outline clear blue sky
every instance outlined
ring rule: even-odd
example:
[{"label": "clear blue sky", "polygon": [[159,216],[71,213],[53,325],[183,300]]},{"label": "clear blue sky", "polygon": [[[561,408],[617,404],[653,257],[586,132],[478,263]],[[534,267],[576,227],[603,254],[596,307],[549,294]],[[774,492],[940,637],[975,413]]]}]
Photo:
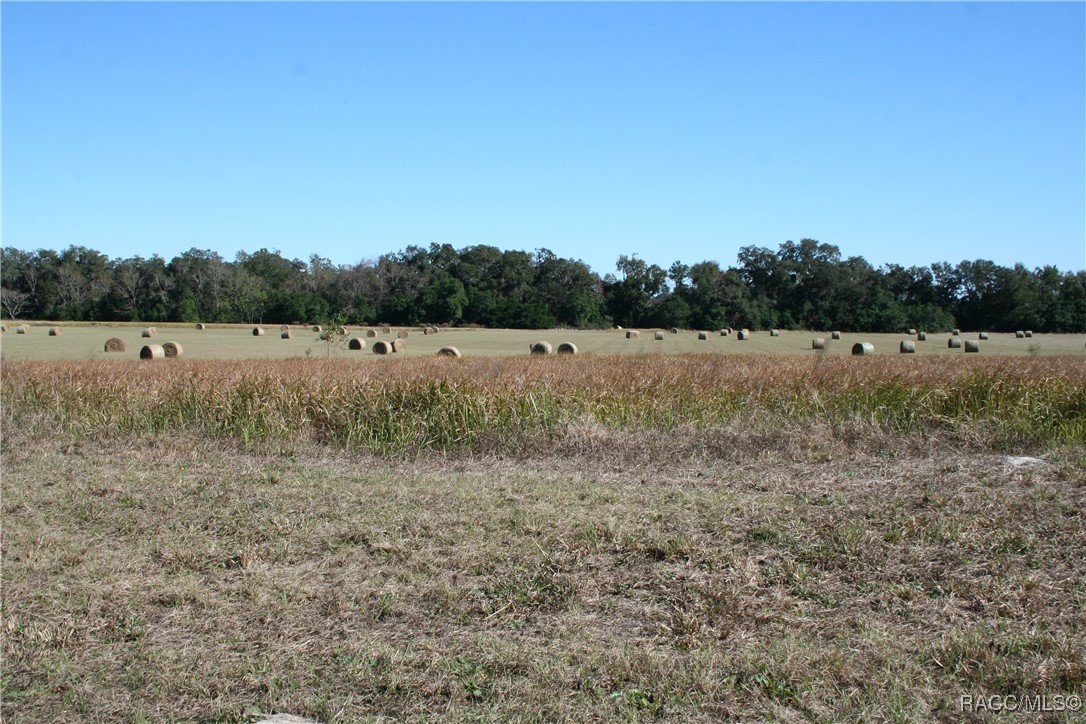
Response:
[{"label": "clear blue sky", "polygon": [[635,254],[652,263],[716,261],[734,266],[739,247],[813,238],[880,265],[976,259],[1086,269],[1086,7],[1085,3],[568,3],[396,4],[360,3],[2,3],[3,245],[29,249],[85,245],[113,257],[175,255],[195,246],[225,255],[266,247],[303,260],[314,252],[344,265],[416,244],[493,245],[582,259],[599,273],[613,272],[619,254]]}]

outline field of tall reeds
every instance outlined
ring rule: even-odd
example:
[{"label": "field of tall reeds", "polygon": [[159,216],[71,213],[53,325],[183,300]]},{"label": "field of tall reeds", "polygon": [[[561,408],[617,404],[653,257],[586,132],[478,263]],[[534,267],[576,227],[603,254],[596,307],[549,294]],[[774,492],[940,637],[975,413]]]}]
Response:
[{"label": "field of tall reeds", "polygon": [[164,363],[48,362],[5,363],[2,396],[5,421],[21,426],[59,428],[78,438],[133,434],[196,434],[246,443],[313,441],[380,454],[398,455],[424,451],[513,453],[545,444],[575,445],[600,433],[694,434],[711,441],[713,431],[740,424],[766,430],[816,426],[821,436],[855,438],[857,427],[892,435],[940,436],[953,442],[999,449],[1086,441],[1086,364],[1072,358],[798,358],[774,356],[646,355],[545,358],[404,359],[390,364],[332,359],[265,361],[169,361]]}]

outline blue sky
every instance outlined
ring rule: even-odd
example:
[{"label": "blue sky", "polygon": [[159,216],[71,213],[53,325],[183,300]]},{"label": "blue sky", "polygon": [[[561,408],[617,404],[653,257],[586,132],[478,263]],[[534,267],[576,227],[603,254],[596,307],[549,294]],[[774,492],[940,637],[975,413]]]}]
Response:
[{"label": "blue sky", "polygon": [[88,246],[113,257],[160,255],[168,259],[190,248],[212,249],[228,257],[265,247],[302,260],[315,253],[345,265],[415,244],[492,245],[582,259],[600,274],[612,272],[621,253],[663,265],[711,260],[734,266],[739,247],[813,238],[880,265],[976,259],[1086,269],[1086,3],[34,3],[2,3],[3,245],[26,249]]}]

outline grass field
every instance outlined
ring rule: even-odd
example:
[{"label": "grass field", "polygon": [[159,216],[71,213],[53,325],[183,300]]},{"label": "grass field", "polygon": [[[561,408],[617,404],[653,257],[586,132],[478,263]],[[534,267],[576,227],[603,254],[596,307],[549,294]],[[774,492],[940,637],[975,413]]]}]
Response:
[{"label": "grass field", "polygon": [[[330,348],[307,327],[293,327],[294,339],[281,340],[279,325],[265,326],[266,335],[254,338],[251,326],[211,326],[200,332],[191,325],[156,325],[160,335],[153,339],[141,338],[142,325],[62,325],[62,336],[48,337],[49,324],[34,326],[30,335],[16,335],[11,324],[0,345],[0,360],[19,361],[66,359],[136,359],[143,344],[177,341],[190,359],[283,359],[333,355],[354,358],[372,356],[373,341],[394,339],[400,328],[393,328],[393,334],[379,334],[379,328],[349,328],[349,337],[361,337],[366,343],[362,351],[349,351],[338,346]],[[408,328],[407,348],[403,355],[409,357],[431,355],[443,346],[454,345],[466,356],[504,356],[528,354],[529,345],[540,339],[550,341],[555,348],[562,342],[573,342],[581,353],[611,354],[686,353],[818,355],[818,351],[810,349],[813,336],[826,339],[825,356],[847,356],[856,342],[872,342],[876,355],[898,355],[899,343],[909,335],[843,333],[840,340],[831,340],[829,332],[780,332],[780,337],[771,337],[768,331],[754,332],[750,340],[738,341],[734,332],[725,338],[713,332],[702,342],[695,331],[665,332],[663,340],[654,340],[654,330],[641,330],[641,339],[626,339],[624,331],[450,329],[428,337],[418,328]],[[1014,334],[990,334],[990,339],[980,342],[982,355],[1033,356],[1075,356],[1086,360],[1086,335],[1036,335],[1028,339],[1016,339]],[[916,342],[916,357],[936,355],[964,355],[963,349],[948,349],[949,334],[929,334],[927,342]],[[126,353],[105,353],[104,342],[114,336],[125,342]],[[378,336],[372,339],[364,337],[366,329],[376,329]],[[976,334],[962,333],[962,339],[978,339]]]},{"label": "grass field", "polygon": [[[3,721],[252,721],[256,712],[286,711],[328,722],[371,720],[606,720],[981,721],[958,708],[961,695],[1073,696],[1086,686],[1083,458],[1052,453],[1026,463],[999,455],[946,451],[895,458],[852,454],[834,461],[791,461],[760,451],[708,460],[646,441],[644,455],[614,440],[615,454],[574,457],[390,460],[297,446],[285,456],[184,439],[134,439],[89,445],[14,436],[4,454]],[[1049,721],[1076,721],[1074,712],[1056,712]]]},{"label": "grass field", "polygon": [[[1086,364],[1072,356],[1032,355],[937,355],[739,354],[633,355],[617,331],[584,338],[622,346],[622,354],[532,358],[526,348],[540,333],[454,332],[410,337],[404,358],[343,352],[280,360],[200,360],[183,333],[242,347],[298,343],[231,330],[163,332],[155,341],[181,341],[187,358],[150,364],[132,358],[19,361],[15,345],[72,341],[75,329],[58,338],[5,337],[0,385],[3,489],[0,712],[4,721],[250,721],[277,710],[332,723],[380,720],[985,721],[991,715],[962,709],[962,697],[1042,697],[1065,705],[1043,719],[1080,722],[1082,713],[1067,707],[1086,685]],[[487,337],[494,354],[447,360],[419,349]],[[699,341],[682,344],[738,347],[736,339]],[[757,335],[750,343],[790,342]]]}]

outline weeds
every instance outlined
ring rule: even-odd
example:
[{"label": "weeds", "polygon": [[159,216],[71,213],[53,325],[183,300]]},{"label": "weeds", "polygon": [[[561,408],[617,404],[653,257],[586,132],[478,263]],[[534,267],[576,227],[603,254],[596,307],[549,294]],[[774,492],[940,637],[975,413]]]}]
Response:
[{"label": "weeds", "polygon": [[892,435],[949,433],[959,440],[999,449],[1027,445],[1086,442],[1086,370],[1078,360],[1056,358],[985,360],[872,360],[822,359],[813,364],[806,359],[705,357],[591,357],[574,360],[458,360],[454,365],[416,358],[385,366],[334,359],[267,362],[185,362],[159,367],[102,363],[6,363],[2,388],[5,421],[58,427],[77,438],[139,433],[195,433],[248,443],[310,440],[387,455],[433,451],[512,452],[576,436],[586,425],[614,432],[671,433],[684,430],[709,431],[757,419],[765,429],[802,424],[823,424],[834,438],[849,444],[859,424]]},{"label": "weeds", "polygon": [[196,439],[118,438],[83,446],[19,430],[4,442],[3,714],[5,721],[49,719],[244,721],[246,712],[287,711],[330,723],[370,719],[605,720],[659,717],[676,720],[956,720],[958,694],[1071,694],[1086,683],[1082,637],[1086,577],[1081,484],[1055,459],[1025,473],[1004,465],[1000,455],[946,452],[898,460],[862,458],[862,473],[820,462],[639,461],[624,467],[593,459],[459,460],[437,455],[396,462],[310,444],[291,457]]},{"label": "weeds", "polygon": [[[167,365],[5,363],[2,383],[3,561],[0,712],[4,720],[243,721],[282,710],[330,723],[369,720],[961,721],[960,695],[1071,695],[1086,687],[1083,438],[1085,372],[1075,360],[871,359],[692,358],[583,358],[572,359],[386,360],[384,365],[333,359]],[[1012,446],[1037,459],[992,454]]]}]

